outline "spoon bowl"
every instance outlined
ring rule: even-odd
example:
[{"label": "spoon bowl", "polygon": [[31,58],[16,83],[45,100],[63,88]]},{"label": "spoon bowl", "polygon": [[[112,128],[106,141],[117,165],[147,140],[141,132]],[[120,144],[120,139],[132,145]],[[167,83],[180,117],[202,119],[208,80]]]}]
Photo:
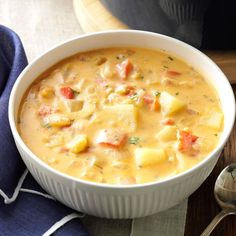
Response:
[{"label": "spoon bowl", "polygon": [[207,236],[211,234],[211,233],[218,224],[222,219],[229,215],[236,215],[236,163],[234,163],[224,168],[218,177],[215,183],[214,191],[214,195],[216,200],[223,210],[217,215],[203,232],[200,236]]},{"label": "spoon bowl", "polygon": [[215,184],[214,194],[216,199],[218,203],[222,208],[223,209],[231,209],[236,210],[236,164],[231,164],[224,169],[218,177]]}]

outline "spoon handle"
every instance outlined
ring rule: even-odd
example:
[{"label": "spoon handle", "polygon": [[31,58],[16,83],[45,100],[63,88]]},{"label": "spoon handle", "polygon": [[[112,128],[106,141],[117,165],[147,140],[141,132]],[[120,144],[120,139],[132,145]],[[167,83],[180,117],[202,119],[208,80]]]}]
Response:
[{"label": "spoon handle", "polygon": [[209,236],[217,225],[218,225],[219,222],[228,215],[230,215],[235,214],[236,216],[236,211],[233,211],[229,209],[225,210],[222,210],[219,214],[214,217],[214,218],[204,231],[202,233],[200,236]]}]

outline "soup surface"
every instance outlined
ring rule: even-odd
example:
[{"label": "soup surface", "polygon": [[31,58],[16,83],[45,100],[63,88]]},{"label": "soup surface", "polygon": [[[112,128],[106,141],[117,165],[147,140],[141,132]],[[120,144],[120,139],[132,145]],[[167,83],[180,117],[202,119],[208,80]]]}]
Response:
[{"label": "soup surface", "polygon": [[41,159],[49,165],[59,171],[78,178],[101,183],[124,184],[132,184],[150,182],[173,176],[190,168],[198,163],[212,151],[217,144],[223,127],[223,117],[218,96],[212,86],[193,68],[184,62],[164,52],[138,48],[108,48],[77,54],[60,62],[38,77],[29,88],[22,101],[18,117],[18,127],[21,137],[29,148]]}]

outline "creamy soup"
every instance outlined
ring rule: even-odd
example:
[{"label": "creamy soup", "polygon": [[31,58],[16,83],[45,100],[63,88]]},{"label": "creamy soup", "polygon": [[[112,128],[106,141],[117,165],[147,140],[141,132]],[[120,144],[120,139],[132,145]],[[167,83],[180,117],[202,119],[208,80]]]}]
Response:
[{"label": "creamy soup", "polygon": [[18,117],[18,128],[21,136],[27,146],[43,161],[57,170],[77,178],[101,183],[122,184],[136,184],[160,180],[175,175],[192,167],[201,161],[214,149],[217,144],[223,128],[223,116],[218,96],[213,87],[191,66],[179,59],[162,51],[137,48],[106,48],[77,54],[60,62],[39,76],[27,91],[22,101]]}]

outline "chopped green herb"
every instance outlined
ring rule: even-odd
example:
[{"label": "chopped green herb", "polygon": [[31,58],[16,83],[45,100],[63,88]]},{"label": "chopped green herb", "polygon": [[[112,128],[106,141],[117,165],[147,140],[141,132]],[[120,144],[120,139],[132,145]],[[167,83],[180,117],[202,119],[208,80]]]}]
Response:
[{"label": "chopped green herb", "polygon": [[156,91],[154,91],[153,94],[155,97],[158,97],[162,94],[160,92]]},{"label": "chopped green herb", "polygon": [[138,96],[138,95],[139,94],[135,93],[129,97],[131,98],[129,99],[133,100],[137,100]]},{"label": "chopped green herb", "polygon": [[142,79],[140,80],[144,80],[144,76],[142,74],[140,78]]},{"label": "chopped green herb", "polygon": [[121,55],[117,55],[116,58],[118,60],[126,57],[124,56],[126,55],[119,54]]},{"label": "chopped green herb", "polygon": [[73,89],[72,90],[74,94],[75,95],[79,95],[80,93],[80,92]]},{"label": "chopped green herb", "polygon": [[168,66],[164,65],[163,67],[167,69],[170,68]]},{"label": "chopped green herb", "polygon": [[210,100],[209,98],[210,102],[214,103],[215,102],[214,99],[210,98]]},{"label": "chopped green herb", "polygon": [[97,164],[95,164],[93,165],[100,169],[103,169],[103,167]]},{"label": "chopped green herb", "polygon": [[215,132],[214,136],[218,136],[217,132],[216,134]]},{"label": "chopped green herb", "polygon": [[51,126],[49,123],[44,123],[46,124],[42,124],[43,127],[48,129],[52,127]]},{"label": "chopped green herb", "polygon": [[178,96],[179,94],[179,92],[177,92],[174,94]]},{"label": "chopped green herb", "polygon": [[141,138],[137,137],[133,136],[135,137],[130,137],[128,140],[129,145],[130,144],[134,144],[135,145],[139,143],[140,139]]},{"label": "chopped green herb", "polygon": [[168,59],[172,61],[175,60],[170,56],[168,56]]}]

